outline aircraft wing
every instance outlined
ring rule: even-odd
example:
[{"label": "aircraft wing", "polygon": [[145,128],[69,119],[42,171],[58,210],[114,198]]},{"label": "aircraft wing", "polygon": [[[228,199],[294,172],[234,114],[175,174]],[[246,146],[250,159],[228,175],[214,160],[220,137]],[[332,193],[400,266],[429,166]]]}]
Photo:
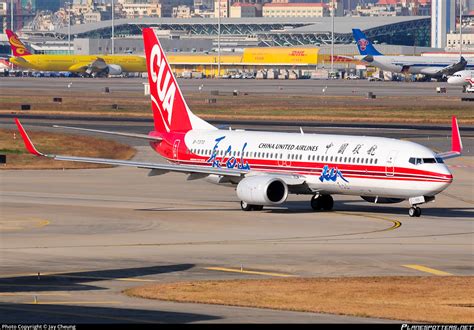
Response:
[{"label": "aircraft wing", "polygon": [[178,172],[190,174],[200,174],[213,175],[211,174],[234,177],[240,177],[249,172],[248,170],[209,167],[190,165],[163,164],[155,163],[140,162],[120,160],[84,157],[79,157],[59,155],[48,155],[40,152],[36,148],[18,119],[14,119],[22,137],[26,148],[31,154],[38,156],[51,158],[56,160],[65,161],[80,162],[111,165],[116,166],[125,166],[150,169],[155,171],[150,173],[152,175],[157,175],[169,172]]},{"label": "aircraft wing", "polygon": [[107,68],[107,64],[104,59],[103,59],[99,57],[90,64],[89,67],[92,71],[102,71],[106,69]]},{"label": "aircraft wing", "polygon": [[441,75],[446,76],[451,75],[459,71],[461,71],[465,69],[467,64],[467,61],[463,58],[465,57],[461,57],[459,62],[453,64],[446,67],[442,69],[438,72]]},{"label": "aircraft wing", "polygon": [[131,133],[120,132],[110,131],[101,130],[89,129],[74,127],[55,125],[52,126],[55,128],[60,128],[74,130],[92,132],[106,134],[121,136],[128,137],[144,139],[152,141],[162,141],[161,137],[147,135],[143,134]]},{"label": "aircraft wing", "polygon": [[89,73],[96,72],[100,72],[106,69],[107,68],[107,64],[104,59],[103,59],[99,57],[94,60],[95,61],[89,62],[83,62],[77,63],[68,68],[70,71],[81,72],[85,72]]},{"label": "aircraft wing", "polygon": [[89,67],[90,63],[88,62],[79,62],[81,63],[77,63],[68,68],[69,71],[76,72],[82,72],[86,71]]},{"label": "aircraft wing", "polygon": [[[188,179],[191,180],[203,178],[209,175],[217,175],[226,178],[235,183],[252,172],[246,169],[226,168],[224,167],[220,168],[208,166],[185,165],[177,164],[166,164],[130,161],[122,160],[71,156],[59,155],[47,155],[37,150],[19,120],[15,117],[15,121],[24,142],[26,149],[32,154],[36,156],[46,157],[61,161],[83,162],[116,166],[124,166],[142,168],[151,170],[149,176],[159,175],[171,172],[176,172],[189,174]],[[267,175],[279,178],[285,182],[289,187],[290,191],[297,193],[312,193],[307,185],[305,176],[268,172],[255,175]],[[72,128],[80,130],[126,136],[149,139],[158,141],[162,138],[136,134],[122,133],[88,129]],[[67,129],[72,127],[63,127]]]}]

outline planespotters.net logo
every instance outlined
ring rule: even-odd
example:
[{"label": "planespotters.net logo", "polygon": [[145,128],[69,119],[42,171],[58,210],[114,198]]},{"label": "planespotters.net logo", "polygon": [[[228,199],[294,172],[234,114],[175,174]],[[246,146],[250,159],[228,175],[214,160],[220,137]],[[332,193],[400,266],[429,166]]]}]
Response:
[{"label": "planespotters.net logo", "polygon": [[367,39],[360,39],[358,42],[359,46],[361,50],[361,51],[365,51],[369,43]]},{"label": "planespotters.net logo", "polygon": [[406,324],[402,324],[401,326],[401,330],[472,330],[474,329],[474,325],[470,324],[462,325],[464,324],[412,324],[414,325]]}]

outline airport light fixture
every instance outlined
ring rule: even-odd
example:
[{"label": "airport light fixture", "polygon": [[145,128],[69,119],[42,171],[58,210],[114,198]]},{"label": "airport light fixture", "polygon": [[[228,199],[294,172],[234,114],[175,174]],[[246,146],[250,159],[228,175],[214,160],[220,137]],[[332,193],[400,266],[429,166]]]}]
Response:
[{"label": "airport light fixture", "polygon": [[114,0],[112,0],[111,3],[111,19],[112,23],[111,32],[111,53],[113,56],[114,52]]},{"label": "airport light fixture", "polygon": [[[11,0],[11,7],[10,5],[11,20],[10,25],[11,31],[15,32],[14,25],[14,2],[15,1]],[[13,52],[13,48],[11,49],[12,55],[12,56],[14,55]],[[12,66],[13,68],[13,64],[12,62]]]},{"label": "airport light fixture", "polygon": [[332,34],[331,41],[331,74],[333,74],[334,70],[334,29],[335,25],[334,23],[335,17],[334,19],[335,13],[335,11],[334,0],[332,0],[332,8],[331,12],[332,20],[332,31],[331,36]]},{"label": "airport light fixture", "polygon": [[221,24],[220,26],[221,8],[221,0],[218,0],[218,40],[217,38],[218,44],[218,70],[217,77],[220,77],[220,66],[221,58],[220,42]]},{"label": "airport light fixture", "polygon": [[459,1],[459,13],[460,33],[459,37],[460,53],[460,60],[462,57],[463,48],[462,39],[463,38],[462,31],[462,9],[463,11],[462,2],[464,1],[460,0]]},{"label": "airport light fixture", "polygon": [[71,24],[70,15],[71,7],[70,9],[71,4],[70,2],[66,2],[65,4],[67,9],[68,29],[68,53],[70,56],[71,52]]}]

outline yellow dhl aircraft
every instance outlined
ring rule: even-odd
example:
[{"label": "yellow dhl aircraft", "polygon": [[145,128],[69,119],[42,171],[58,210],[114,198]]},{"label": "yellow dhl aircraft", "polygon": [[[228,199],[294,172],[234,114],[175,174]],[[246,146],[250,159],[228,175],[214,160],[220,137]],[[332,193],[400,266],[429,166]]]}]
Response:
[{"label": "yellow dhl aircraft", "polygon": [[32,69],[40,71],[67,71],[77,73],[85,73],[89,75],[102,75],[106,74],[113,75],[119,75],[125,72],[146,72],[147,70],[145,57],[134,55],[59,55],[31,54],[23,43],[19,39],[15,33],[10,30],[6,30],[10,45],[14,56],[10,58],[10,62],[20,67],[28,69]]}]

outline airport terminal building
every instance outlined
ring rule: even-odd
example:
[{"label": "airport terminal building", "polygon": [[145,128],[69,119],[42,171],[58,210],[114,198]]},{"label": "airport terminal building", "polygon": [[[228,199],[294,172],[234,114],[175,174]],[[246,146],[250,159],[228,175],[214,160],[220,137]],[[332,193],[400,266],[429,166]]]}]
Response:
[{"label": "airport terminal building", "polygon": [[[218,27],[216,19],[196,18],[187,19],[165,18],[121,19],[114,20],[114,54],[144,54],[141,30],[145,27],[154,27],[176,72],[199,71],[206,75],[216,75],[219,62],[221,69],[220,75],[233,70],[254,71],[271,68],[305,70],[329,68],[331,61],[331,18],[221,18],[221,35],[218,42]],[[431,22],[429,17],[399,16],[395,17],[335,17],[335,54],[334,61],[336,69],[354,68],[356,63],[343,56],[352,56],[359,53],[353,40],[352,28],[361,28],[376,44],[381,53],[411,55],[434,50],[426,47],[430,42],[430,26]],[[69,49],[75,54],[112,54],[111,27],[111,20],[92,23],[70,26],[71,45],[68,44],[68,28],[63,28],[56,31],[24,31],[25,40],[36,53],[68,53]],[[222,53],[218,56],[218,44]]]}]

